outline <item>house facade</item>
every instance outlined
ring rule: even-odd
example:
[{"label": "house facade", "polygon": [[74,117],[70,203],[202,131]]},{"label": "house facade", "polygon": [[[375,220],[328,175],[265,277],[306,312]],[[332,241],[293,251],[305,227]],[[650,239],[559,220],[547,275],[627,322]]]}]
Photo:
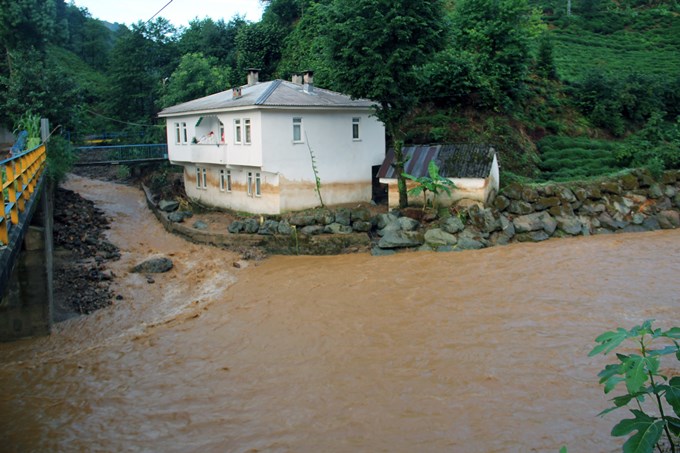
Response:
[{"label": "house facade", "polygon": [[373,116],[373,102],[366,100],[353,100],[348,96],[314,87],[312,73],[306,73],[304,80],[259,82],[257,71],[250,70],[247,85],[168,108],[158,114],[166,120],[169,161],[184,167],[184,181],[187,195],[202,204],[252,213],[275,214],[320,206],[317,190],[317,176],[321,184],[320,192],[325,205],[371,201],[373,167],[381,164],[385,154],[385,133],[383,124]]},{"label": "house facade", "polygon": [[[439,169],[440,176],[447,178],[455,184],[449,197],[446,193],[440,193],[437,197],[437,203],[442,206],[448,206],[463,198],[478,201],[485,204],[491,203],[498,192],[500,179],[498,158],[495,149],[489,145],[467,144],[449,144],[447,145],[425,145],[405,146],[402,151],[406,159],[405,173],[417,177],[428,176],[428,166],[431,161],[435,161]],[[394,159],[394,149],[389,149],[378,173],[379,182],[388,185],[388,203],[390,207],[397,207],[399,203],[399,197],[396,174],[393,167]],[[424,203],[422,197],[409,196],[409,205],[416,205]],[[408,191],[417,185],[414,181],[406,180]],[[432,194],[428,194],[428,200],[432,201]]]}]

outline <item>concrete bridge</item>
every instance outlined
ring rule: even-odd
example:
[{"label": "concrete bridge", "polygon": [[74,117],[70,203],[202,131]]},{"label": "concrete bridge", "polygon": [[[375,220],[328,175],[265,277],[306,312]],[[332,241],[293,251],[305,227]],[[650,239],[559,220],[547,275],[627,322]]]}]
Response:
[{"label": "concrete bridge", "polygon": [[[45,173],[48,143],[44,143],[36,148],[0,161],[0,173],[2,177],[2,215],[0,219],[0,341],[7,341],[25,337],[49,334],[53,320],[53,298],[52,275],[53,247],[53,188]],[[167,161],[167,144],[135,144],[134,145],[88,146],[75,148],[76,160],[75,165],[136,165]],[[48,138],[46,122],[43,131],[43,140]]]}]

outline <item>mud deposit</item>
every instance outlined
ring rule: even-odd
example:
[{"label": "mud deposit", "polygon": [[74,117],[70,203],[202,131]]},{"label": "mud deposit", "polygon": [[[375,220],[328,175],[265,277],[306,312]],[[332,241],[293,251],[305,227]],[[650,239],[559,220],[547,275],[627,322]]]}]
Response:
[{"label": "mud deposit", "polygon": [[[112,220],[107,239],[120,248],[121,258],[109,265],[118,277],[111,288],[125,299],[92,314],[60,323],[52,337],[0,345],[0,444],[4,451],[138,451],[455,452],[556,452],[564,444],[573,452],[619,451],[622,441],[608,435],[619,414],[595,417],[608,404],[595,377],[606,359],[586,356],[600,332],[655,317],[662,328],[678,324],[680,309],[680,230],[559,240],[457,253],[411,253],[379,258],[363,254],[328,257],[272,257],[258,265],[233,267],[239,256],[222,250],[190,244],[165,233],[146,209],[140,192],[131,187],[73,177],[67,187],[94,201]],[[158,254],[170,256],[177,266],[150,285],[142,275],[127,273],[131,265]]]}]

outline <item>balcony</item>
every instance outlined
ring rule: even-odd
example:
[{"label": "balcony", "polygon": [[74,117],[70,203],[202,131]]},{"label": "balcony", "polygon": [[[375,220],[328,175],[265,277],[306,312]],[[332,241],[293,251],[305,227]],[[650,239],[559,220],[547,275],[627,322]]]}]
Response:
[{"label": "balcony", "polygon": [[212,164],[219,165],[231,165],[262,166],[261,152],[255,148],[250,146],[229,146],[226,144],[191,144],[189,145],[170,145],[168,148],[168,156],[170,161],[178,163]]}]

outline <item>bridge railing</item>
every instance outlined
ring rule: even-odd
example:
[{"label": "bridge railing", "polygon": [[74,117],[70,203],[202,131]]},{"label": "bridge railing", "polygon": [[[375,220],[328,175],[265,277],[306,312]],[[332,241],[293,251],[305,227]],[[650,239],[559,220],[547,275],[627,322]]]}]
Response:
[{"label": "bridge railing", "polygon": [[75,165],[94,165],[121,164],[138,162],[163,160],[167,159],[167,144],[137,144],[133,145],[90,146],[79,147],[75,148],[76,160]]},{"label": "bridge railing", "polygon": [[25,209],[26,205],[33,195],[40,178],[46,167],[46,147],[44,143],[37,147],[7,159],[0,162],[0,172],[2,180],[2,201],[0,205],[2,215],[0,219],[0,245],[8,245],[11,228],[19,223],[21,214]]}]

